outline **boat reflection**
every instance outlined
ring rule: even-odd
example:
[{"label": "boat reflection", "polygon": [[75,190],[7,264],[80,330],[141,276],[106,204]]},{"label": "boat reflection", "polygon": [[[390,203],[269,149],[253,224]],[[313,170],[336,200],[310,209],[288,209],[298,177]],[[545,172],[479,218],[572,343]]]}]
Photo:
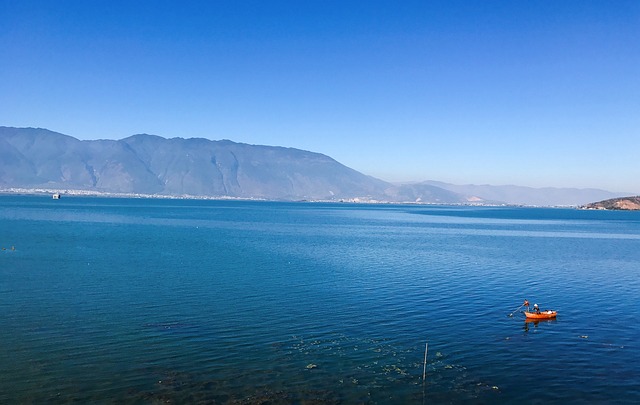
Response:
[{"label": "boat reflection", "polygon": [[557,319],[556,318],[548,319],[532,319],[526,318],[524,322],[524,326],[523,328],[525,332],[529,331],[529,329],[532,323],[534,328],[537,328],[540,323],[556,323]]}]

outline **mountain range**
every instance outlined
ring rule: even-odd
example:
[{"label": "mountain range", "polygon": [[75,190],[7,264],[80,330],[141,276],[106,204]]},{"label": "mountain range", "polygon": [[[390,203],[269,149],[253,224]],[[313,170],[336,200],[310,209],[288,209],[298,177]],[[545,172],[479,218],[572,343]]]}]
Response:
[{"label": "mountain range", "polygon": [[464,204],[579,205],[589,202],[624,196],[624,194],[595,189],[535,188],[515,186],[455,185],[434,181],[406,184],[393,184],[364,174],[350,168],[325,155],[292,148],[243,144],[226,140],[214,141],[202,138],[165,138],[153,135],[140,134],[117,140],[82,140],[45,129],[0,127],[0,189],[32,189],[71,190],[97,193],[281,200],[314,200]]}]

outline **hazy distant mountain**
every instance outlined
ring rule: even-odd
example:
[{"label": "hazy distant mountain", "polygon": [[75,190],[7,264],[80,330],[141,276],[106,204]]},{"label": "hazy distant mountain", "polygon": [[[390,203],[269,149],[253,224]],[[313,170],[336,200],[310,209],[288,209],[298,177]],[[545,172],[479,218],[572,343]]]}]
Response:
[{"label": "hazy distant mountain", "polygon": [[419,183],[414,184],[404,184],[390,187],[385,190],[385,199],[389,201],[402,202],[428,203],[443,204],[455,204],[480,203],[484,200],[480,199],[469,198],[461,194],[447,190],[443,188],[427,184]]},{"label": "hazy distant mountain", "polygon": [[488,202],[499,202],[516,205],[561,206],[570,206],[581,205],[589,202],[628,195],[625,193],[615,193],[603,190],[597,189],[557,188],[537,188],[509,185],[498,186],[488,185],[456,185],[435,181],[426,181],[420,184],[431,185],[463,195],[468,196],[468,198],[478,197]]},{"label": "hazy distant mountain", "polygon": [[0,127],[0,188],[83,190],[94,192],[161,195],[254,198],[274,200],[349,200],[451,204],[470,203],[497,203],[532,205],[581,205],[589,202],[623,196],[602,190],[588,189],[563,189],[549,188],[539,189],[515,186],[462,186],[432,181],[411,184],[395,185],[357,172],[322,154],[290,148],[252,145],[237,143],[227,140],[215,141],[199,138],[163,138],[158,136],[142,134],[119,140],[81,140],[44,129]]}]

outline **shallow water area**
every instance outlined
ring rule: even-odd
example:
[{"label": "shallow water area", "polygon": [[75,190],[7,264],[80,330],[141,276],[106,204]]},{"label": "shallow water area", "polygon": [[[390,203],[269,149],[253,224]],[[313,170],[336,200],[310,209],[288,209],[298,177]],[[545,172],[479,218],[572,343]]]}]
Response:
[{"label": "shallow water area", "polygon": [[[640,403],[639,309],[640,213],[531,208],[353,204],[87,198],[69,197],[56,200],[40,196],[0,196],[0,271],[0,308],[5,322],[0,334],[0,403],[139,402],[208,403],[554,403]],[[527,322],[516,308],[526,299],[559,312],[556,321]],[[425,342],[428,346],[426,378],[423,382]]]}]

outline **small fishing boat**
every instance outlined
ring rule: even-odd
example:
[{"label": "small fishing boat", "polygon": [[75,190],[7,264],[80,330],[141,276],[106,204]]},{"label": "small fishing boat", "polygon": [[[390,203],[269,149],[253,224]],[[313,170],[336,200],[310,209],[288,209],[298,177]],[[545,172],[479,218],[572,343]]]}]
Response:
[{"label": "small fishing boat", "polygon": [[535,312],[528,311],[524,311],[524,313],[527,319],[551,319],[556,318],[557,314],[557,311],[549,310],[545,310],[547,311],[539,311],[541,312],[533,311]]}]

